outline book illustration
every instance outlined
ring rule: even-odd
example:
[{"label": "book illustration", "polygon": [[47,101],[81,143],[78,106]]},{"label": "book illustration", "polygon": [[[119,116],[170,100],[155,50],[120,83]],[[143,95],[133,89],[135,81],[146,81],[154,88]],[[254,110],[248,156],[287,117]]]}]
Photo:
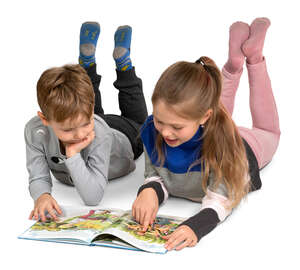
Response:
[{"label": "book illustration", "polygon": [[101,209],[99,210],[91,210],[82,214],[70,217],[60,217],[57,222],[49,218],[44,222],[38,221],[18,238],[25,239],[71,243],[117,247],[137,250],[138,249],[152,252],[165,253],[164,243],[167,242],[162,237],[172,233],[183,220],[178,218],[163,216],[158,216],[153,224],[148,226],[148,228],[145,232],[142,225],[135,221],[131,215],[130,211]]},{"label": "book illustration", "polygon": [[119,219],[119,216],[115,215],[108,210],[105,210],[97,212],[94,210],[90,210],[88,214],[81,216],[77,216],[69,218],[65,220],[60,221],[54,221],[49,216],[45,222],[38,222],[34,224],[31,228],[32,231],[39,231],[43,230],[52,231],[61,231],[66,230],[70,231],[85,230],[94,230],[102,232],[106,228],[112,224]]},{"label": "book illustration", "polygon": [[151,226],[150,224],[145,232],[142,225],[136,222],[130,214],[125,214],[122,219],[118,226],[119,229],[128,233],[132,235],[136,238],[143,241],[147,241],[151,243],[155,243],[164,244],[166,241],[161,236],[166,236],[172,233],[178,226],[178,221],[176,224],[175,220],[168,218],[157,217],[155,221]]}]

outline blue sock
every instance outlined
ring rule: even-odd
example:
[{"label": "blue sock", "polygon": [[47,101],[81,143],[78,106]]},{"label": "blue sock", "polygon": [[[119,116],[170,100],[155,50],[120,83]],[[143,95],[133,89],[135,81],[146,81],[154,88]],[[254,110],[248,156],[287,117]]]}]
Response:
[{"label": "blue sock", "polygon": [[91,66],[95,64],[95,53],[97,42],[100,32],[100,27],[99,23],[95,22],[86,22],[82,24],[80,31],[80,48],[79,63],[82,67],[86,68]]},{"label": "blue sock", "polygon": [[130,57],[130,48],[132,32],[132,28],[130,26],[126,25],[124,26],[120,26],[116,31],[114,37],[115,43],[115,47],[113,53],[113,57],[116,63],[117,70],[123,71],[127,70],[132,69],[132,63]]}]

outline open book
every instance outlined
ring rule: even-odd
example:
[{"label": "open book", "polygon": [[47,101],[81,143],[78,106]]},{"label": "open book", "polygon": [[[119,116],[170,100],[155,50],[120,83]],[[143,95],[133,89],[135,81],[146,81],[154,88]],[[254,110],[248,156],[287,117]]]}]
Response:
[{"label": "open book", "polygon": [[44,222],[37,222],[17,238],[23,239],[80,244],[94,246],[105,246],[135,250],[140,250],[157,253],[166,253],[167,250],[163,247],[166,241],[162,237],[167,235],[173,232],[183,220],[182,218],[166,216],[157,216],[155,222],[150,226],[146,232],[143,232],[141,225],[135,221],[131,215],[131,211],[125,211],[118,209],[81,210],[69,209],[62,206],[64,215],[60,216],[58,221],[54,221],[49,218]]}]

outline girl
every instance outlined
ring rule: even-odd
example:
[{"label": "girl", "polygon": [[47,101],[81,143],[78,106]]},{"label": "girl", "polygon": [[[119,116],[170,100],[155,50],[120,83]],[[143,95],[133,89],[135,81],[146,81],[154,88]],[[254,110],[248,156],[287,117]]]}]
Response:
[{"label": "girl", "polygon": [[[202,203],[201,211],[181,224],[171,235],[165,237],[167,241],[165,247],[169,250],[174,249],[179,250],[188,246],[194,246],[201,238],[212,230],[230,214],[232,210],[248,192],[262,188],[259,172],[272,158],[278,146],[280,135],[278,115],[262,51],[266,32],[270,24],[268,18],[256,18],[251,25],[241,22],[236,22],[230,27],[229,50],[229,58],[221,73],[212,60],[207,57],[202,57],[194,63],[184,62],[178,62],[169,67],[161,76],[152,95],[153,115],[148,118],[141,131],[141,135],[145,150],[145,184],[139,189],[138,196],[132,207],[132,213],[136,220],[144,225],[144,231],[153,223],[160,204],[166,200],[169,195],[185,198]],[[252,129],[242,128],[237,128],[231,118],[233,110],[235,96],[245,58],[247,65],[250,88],[250,106],[253,123]]]}]

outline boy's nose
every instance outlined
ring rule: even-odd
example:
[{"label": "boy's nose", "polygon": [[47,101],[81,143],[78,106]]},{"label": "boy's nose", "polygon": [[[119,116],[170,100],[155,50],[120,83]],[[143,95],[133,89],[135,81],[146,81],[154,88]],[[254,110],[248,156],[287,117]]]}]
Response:
[{"label": "boy's nose", "polygon": [[75,139],[81,140],[85,137],[85,133],[79,130],[77,130],[74,135]]}]

